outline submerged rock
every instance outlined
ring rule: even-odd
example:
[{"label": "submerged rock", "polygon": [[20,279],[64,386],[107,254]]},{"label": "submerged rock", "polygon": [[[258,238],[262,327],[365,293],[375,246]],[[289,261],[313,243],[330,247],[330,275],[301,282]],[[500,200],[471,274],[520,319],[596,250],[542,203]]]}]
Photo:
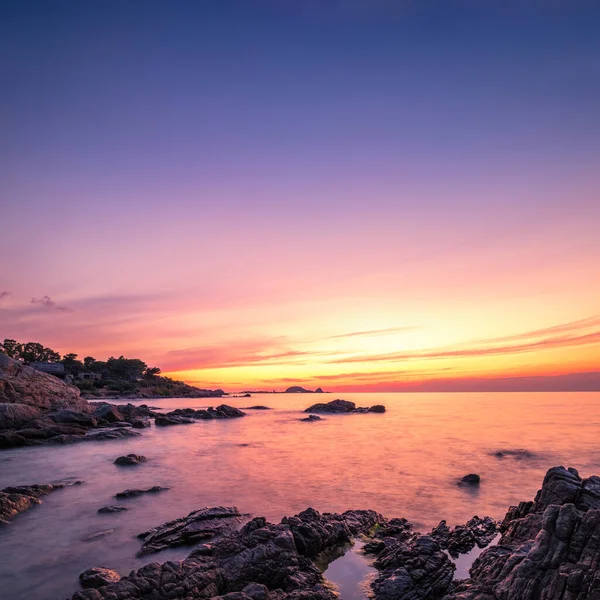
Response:
[{"label": "submerged rock", "polygon": [[100,508],[97,512],[100,514],[110,514],[122,512],[128,510],[127,507],[118,505],[114,505],[112,506],[108,506]]},{"label": "submerged rock", "polygon": [[322,417],[321,417],[317,415],[309,415],[308,417],[300,419],[301,421],[306,422],[310,422],[322,420]]},{"label": "submerged rock", "polygon": [[472,485],[479,485],[481,480],[480,475],[471,473],[466,475],[462,477],[459,483],[467,484]]},{"label": "submerged rock", "polygon": [[114,464],[121,466],[137,465],[144,462],[147,462],[147,458],[145,456],[133,454],[127,454],[129,455],[119,457],[115,459]]},{"label": "submerged rock", "polygon": [[156,417],[155,421],[155,425],[160,427],[167,426],[177,425],[182,424],[192,424],[195,422],[193,418],[186,417],[179,415],[169,414],[164,415]]},{"label": "submerged rock", "polygon": [[260,405],[257,405],[253,406],[246,407],[242,410],[271,410],[271,408],[266,406]]},{"label": "submerged rock", "polygon": [[138,554],[139,556],[157,552],[167,548],[194,544],[200,541],[212,539],[239,526],[248,517],[241,514],[236,507],[218,507],[210,508],[206,507],[192,512],[186,517],[171,521],[138,535],[143,541],[143,546]]},{"label": "submerged rock", "polygon": [[143,494],[152,493],[156,493],[169,490],[171,488],[158,486],[154,486],[146,489],[128,489],[115,495],[115,498],[120,499],[127,498],[131,498],[139,496]]},{"label": "submerged rock", "polygon": [[121,578],[119,574],[110,569],[102,567],[96,567],[87,570],[79,575],[79,579],[83,588],[98,588],[109,584],[118,582]]},{"label": "submerged rock", "polygon": [[376,413],[384,413],[386,408],[382,405],[377,405],[370,408],[356,407],[355,403],[341,399],[337,399],[327,403],[317,403],[306,409],[304,412],[311,413],[335,413],[339,414],[358,413],[367,413],[371,412]]}]

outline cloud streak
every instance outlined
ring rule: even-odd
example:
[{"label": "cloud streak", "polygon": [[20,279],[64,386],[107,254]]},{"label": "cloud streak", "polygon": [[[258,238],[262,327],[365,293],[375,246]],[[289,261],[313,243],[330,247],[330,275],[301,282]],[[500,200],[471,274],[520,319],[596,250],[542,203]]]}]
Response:
[{"label": "cloud streak", "polygon": [[353,332],[330,336],[325,339],[339,339],[359,337],[371,337],[389,335],[397,333],[402,333],[419,329],[419,326],[405,326],[401,327],[362,331]]},{"label": "cloud streak", "polygon": [[31,304],[38,305],[46,309],[51,310],[55,310],[61,312],[74,312],[70,308],[63,306],[59,305],[47,295],[46,295],[41,298],[35,298],[35,297],[31,299]]}]

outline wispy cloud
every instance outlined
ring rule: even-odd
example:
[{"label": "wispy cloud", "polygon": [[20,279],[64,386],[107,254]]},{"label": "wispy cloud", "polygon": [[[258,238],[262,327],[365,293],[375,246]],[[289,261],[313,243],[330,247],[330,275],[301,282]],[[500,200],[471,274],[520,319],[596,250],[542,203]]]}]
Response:
[{"label": "wispy cloud", "polygon": [[54,310],[62,312],[72,312],[72,309],[64,306],[60,306],[53,300],[47,295],[46,295],[41,298],[35,298],[35,297],[31,299],[31,304],[38,305],[46,309],[50,310]]},{"label": "wispy cloud", "polygon": [[[343,357],[329,361],[331,363],[354,363],[391,362],[424,359],[433,359],[460,358],[484,356],[517,354],[541,350],[600,343],[600,330],[585,331],[600,324],[600,317],[596,316],[581,320],[558,325],[543,329],[534,330],[517,335],[477,340],[452,347],[434,348],[422,350],[396,352],[373,355],[366,354]],[[522,343],[505,344],[509,341],[522,341]],[[559,333],[563,335],[551,335]]]},{"label": "wispy cloud", "polygon": [[2,291],[1,293],[0,291],[0,300],[2,300],[10,296],[10,292],[6,291]]},{"label": "wispy cloud", "polygon": [[397,333],[402,333],[419,329],[419,326],[404,326],[402,327],[389,328],[383,329],[371,330],[352,332],[330,336],[326,339],[338,339],[360,337],[371,337],[389,335]]}]

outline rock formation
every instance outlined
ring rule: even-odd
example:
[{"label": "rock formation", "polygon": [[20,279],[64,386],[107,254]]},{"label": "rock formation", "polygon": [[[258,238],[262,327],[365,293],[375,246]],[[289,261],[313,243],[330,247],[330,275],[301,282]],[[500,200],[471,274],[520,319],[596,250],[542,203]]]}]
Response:
[{"label": "rock formation", "polygon": [[8,487],[0,490],[0,524],[7,524],[12,518],[34,506],[41,503],[40,497],[48,494],[53,491],[65,487],[64,484],[34,484],[36,485]]},{"label": "rock formation", "polygon": [[370,408],[360,407],[356,407],[355,403],[341,399],[337,399],[326,403],[317,403],[306,409],[304,412],[311,413],[335,413],[339,414],[362,413],[384,413],[386,409],[383,405],[376,405]]}]

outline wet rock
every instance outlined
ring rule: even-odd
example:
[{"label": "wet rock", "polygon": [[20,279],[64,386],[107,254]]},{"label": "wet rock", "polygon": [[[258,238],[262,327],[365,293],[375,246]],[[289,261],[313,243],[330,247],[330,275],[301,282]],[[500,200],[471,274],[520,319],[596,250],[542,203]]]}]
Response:
[{"label": "wet rock", "polygon": [[129,455],[119,457],[115,459],[114,464],[121,466],[130,466],[139,464],[147,461],[147,458],[145,456],[133,454],[127,454]]},{"label": "wet rock", "polygon": [[188,600],[205,598],[226,597],[233,600],[336,600],[337,596],[323,578],[321,571],[309,560],[298,553],[291,530],[285,525],[271,525],[263,518],[255,518],[239,530],[226,535],[210,545],[204,544],[182,561],[170,561],[163,564],[153,563],[147,565],[116,582],[101,587],[97,590],[86,590],[75,594],[72,600],[112,600],[119,598],[130,600],[151,599]]},{"label": "wet rock", "polygon": [[27,439],[15,432],[9,431],[0,431],[0,449],[6,449],[24,446],[28,445]]},{"label": "wet rock", "polygon": [[183,409],[177,409],[165,414],[163,417],[179,419],[179,418],[192,420],[184,422],[193,422],[193,419],[209,420],[212,419],[222,419],[237,418],[245,416],[245,413],[239,409],[223,404],[215,408],[211,407],[205,410],[203,409],[196,410],[191,408]]},{"label": "wet rock", "polygon": [[244,414],[240,409],[224,404],[218,406],[215,410],[216,418],[237,418],[245,416],[245,412]]},{"label": "wet rock", "polygon": [[168,490],[171,488],[158,486],[154,486],[146,489],[128,489],[122,492],[117,493],[115,496],[117,499],[132,498],[139,496],[143,494],[152,493],[156,493]]},{"label": "wet rock", "polygon": [[0,491],[0,524],[7,524],[12,518],[38,504],[41,504],[41,497],[48,494],[53,491],[65,487],[64,484],[37,484],[28,486],[18,486],[6,487]]},{"label": "wet rock", "polygon": [[114,532],[114,529],[106,529],[108,530],[104,530],[93,533],[89,535],[82,539],[82,541],[87,542],[96,541],[96,540],[104,537]]},{"label": "wet rock", "polygon": [[247,516],[241,514],[236,507],[209,507],[191,512],[187,517],[171,521],[138,535],[143,541],[143,546],[138,554],[139,556],[160,551],[167,548],[188,545],[192,545],[204,540],[211,540],[237,527],[247,520]]},{"label": "wet rock", "polygon": [[360,407],[356,407],[355,403],[341,399],[337,399],[327,403],[317,403],[306,409],[304,412],[311,413],[334,413],[338,414],[361,413],[366,413],[370,412],[377,413],[384,413],[386,408],[382,405],[377,405],[370,408]]},{"label": "wet rock", "polygon": [[517,507],[510,508],[502,524],[503,535],[498,545],[485,550],[474,563],[470,571],[471,578],[447,593],[444,600],[537,600],[542,599],[563,600],[599,600],[600,593],[600,510],[596,507],[593,496],[598,478],[581,479],[577,470],[554,467],[547,472],[541,488],[533,502],[523,502]]},{"label": "wet rock", "polygon": [[166,414],[166,415],[155,417],[155,425],[160,427],[176,425],[183,424],[192,424],[196,421],[192,418],[179,415],[170,414]]},{"label": "wet rock", "polygon": [[132,427],[138,429],[151,427],[151,423],[149,419],[147,418],[136,418],[132,420]]},{"label": "wet rock", "polygon": [[448,550],[452,557],[456,558],[461,554],[467,553],[476,546],[483,548],[490,544],[498,532],[498,526],[495,520],[490,517],[479,518],[475,516],[464,525],[458,525],[452,529],[448,528],[445,520],[441,521],[439,525],[433,529],[431,535],[439,544],[441,548]]},{"label": "wet rock", "polygon": [[119,574],[110,569],[102,567],[96,567],[87,570],[80,574],[79,579],[83,588],[98,588],[109,584],[118,582],[121,578]]},{"label": "wet rock", "polygon": [[321,417],[317,415],[309,415],[308,417],[300,419],[301,421],[306,422],[310,422],[322,420],[322,417]]},{"label": "wet rock", "polygon": [[[129,428],[117,428],[113,429],[106,429],[90,430],[80,439],[83,441],[99,441],[120,439],[140,436],[141,434]],[[62,443],[68,443],[66,440]]]},{"label": "wet rock", "polygon": [[473,485],[479,485],[481,479],[479,475],[471,473],[466,475],[462,477],[459,483]]},{"label": "wet rock", "polygon": [[380,554],[374,564],[380,572],[376,579],[372,582],[372,589],[376,600],[431,600],[438,599],[448,591],[453,579],[455,566],[433,538],[429,536],[417,536],[406,542],[398,542],[387,547]]},{"label": "wet rock", "polygon": [[266,406],[260,405],[257,405],[253,406],[246,407],[242,410],[271,410],[271,408]]},{"label": "wet rock", "polygon": [[111,505],[113,506],[108,506],[100,508],[97,512],[100,514],[111,514],[123,512],[128,510],[125,506],[115,505]]}]

